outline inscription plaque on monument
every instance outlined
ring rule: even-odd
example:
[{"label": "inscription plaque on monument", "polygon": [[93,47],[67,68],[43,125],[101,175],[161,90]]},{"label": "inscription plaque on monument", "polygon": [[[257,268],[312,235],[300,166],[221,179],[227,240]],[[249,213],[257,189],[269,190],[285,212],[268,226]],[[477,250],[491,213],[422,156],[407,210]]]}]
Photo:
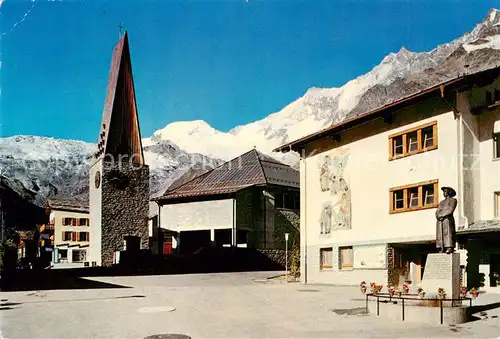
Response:
[{"label": "inscription plaque on monument", "polygon": [[[447,254],[445,253],[434,253],[428,255],[425,266],[423,278],[421,286],[426,293],[426,297],[432,298],[437,297],[437,292],[439,288],[444,288],[446,295],[446,299],[459,299],[460,279],[460,254],[456,253]],[[453,303],[457,304],[460,302],[455,302]]]},{"label": "inscription plaque on monument", "polygon": [[452,260],[445,256],[428,256],[426,266],[424,273],[424,279],[446,279],[450,278],[450,273],[452,270]]}]

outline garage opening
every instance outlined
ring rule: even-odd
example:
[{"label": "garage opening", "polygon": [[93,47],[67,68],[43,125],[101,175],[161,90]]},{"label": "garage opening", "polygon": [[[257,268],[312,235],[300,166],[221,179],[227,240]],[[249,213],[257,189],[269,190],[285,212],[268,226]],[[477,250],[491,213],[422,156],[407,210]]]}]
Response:
[{"label": "garage opening", "polygon": [[188,231],[180,232],[180,251],[184,253],[192,253],[202,248],[210,247],[210,230],[203,230],[201,231]]}]

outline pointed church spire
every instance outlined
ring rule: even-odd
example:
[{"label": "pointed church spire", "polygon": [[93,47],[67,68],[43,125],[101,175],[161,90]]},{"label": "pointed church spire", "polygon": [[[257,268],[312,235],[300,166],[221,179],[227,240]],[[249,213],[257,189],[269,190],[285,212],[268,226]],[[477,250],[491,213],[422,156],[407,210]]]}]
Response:
[{"label": "pointed church spire", "polygon": [[98,151],[96,154],[96,159],[105,155],[112,156],[115,161],[121,158],[124,161],[130,161],[131,158],[134,163],[144,164],[144,158],[142,147],[134,85],[132,73],[131,61],[127,31],[125,31],[114,48],[107,90],[107,94],[104,106],[102,121],[102,129],[99,135],[98,142]]}]

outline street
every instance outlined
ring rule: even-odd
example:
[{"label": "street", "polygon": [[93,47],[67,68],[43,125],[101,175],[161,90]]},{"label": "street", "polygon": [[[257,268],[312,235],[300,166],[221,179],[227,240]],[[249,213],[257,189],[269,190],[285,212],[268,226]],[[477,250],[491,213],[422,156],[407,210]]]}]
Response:
[{"label": "street", "polygon": [[[196,338],[316,338],[339,337],[498,337],[500,330],[499,307],[478,315],[478,320],[455,326],[430,326],[423,324],[404,322],[397,322],[360,312],[364,306],[364,297],[357,287],[343,287],[324,285],[304,285],[296,283],[286,284],[279,280],[265,280],[277,272],[253,272],[217,274],[145,276],[90,278],[100,282],[99,288],[87,289],[32,291],[1,293],[1,337],[7,338],[143,338],[150,335],[173,333],[183,334]],[[481,295],[474,303],[500,303],[500,295]],[[105,284],[114,284],[107,288],[101,288]]]}]

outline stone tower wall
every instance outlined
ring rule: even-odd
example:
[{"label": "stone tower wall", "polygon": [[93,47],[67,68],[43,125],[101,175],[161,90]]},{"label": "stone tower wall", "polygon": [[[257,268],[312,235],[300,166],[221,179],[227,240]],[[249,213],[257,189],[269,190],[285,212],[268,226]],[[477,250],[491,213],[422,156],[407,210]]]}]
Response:
[{"label": "stone tower wall", "polygon": [[104,162],[102,172],[102,205],[101,226],[102,230],[101,249],[102,266],[109,266],[113,264],[114,252],[124,249],[124,240],[126,236],[140,236],[142,249],[148,248],[148,222],[149,200],[149,167],[145,165],[133,164],[127,162],[120,163]]}]

